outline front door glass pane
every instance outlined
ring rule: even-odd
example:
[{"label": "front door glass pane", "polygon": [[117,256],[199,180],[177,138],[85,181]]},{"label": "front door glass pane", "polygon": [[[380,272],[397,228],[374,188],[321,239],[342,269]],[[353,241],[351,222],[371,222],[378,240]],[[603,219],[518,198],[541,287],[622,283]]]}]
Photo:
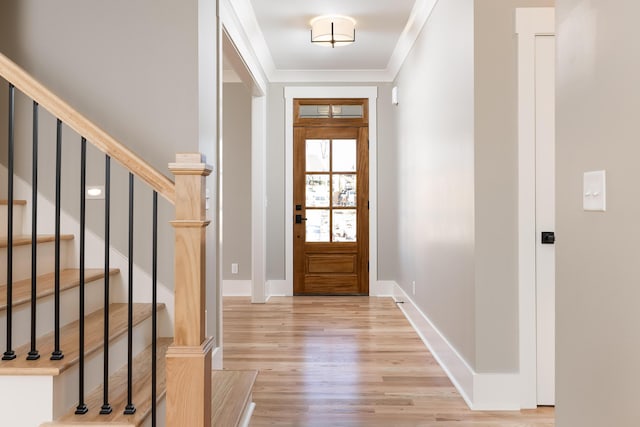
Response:
[{"label": "front door glass pane", "polygon": [[337,174],[333,176],[333,207],[356,207],[356,174]]},{"label": "front door glass pane", "polygon": [[343,210],[335,209],[333,212],[333,227],[332,234],[334,242],[356,242],[356,210],[353,209],[349,210]]},{"label": "front door glass pane", "polygon": [[363,118],[363,105],[332,105],[331,108],[332,118]]},{"label": "front door glass pane", "polygon": [[332,156],[332,172],[356,172],[356,167],[357,152],[356,149],[356,140],[352,139],[345,139],[343,140],[337,139],[333,140],[332,149],[333,149]]},{"label": "front door glass pane", "polygon": [[328,172],[330,164],[330,140],[306,140],[306,172]]},{"label": "front door glass pane", "polygon": [[330,221],[329,210],[315,210],[307,210],[306,213],[307,220],[306,221],[306,242],[330,242]]},{"label": "front door glass pane", "polygon": [[300,118],[330,118],[330,105],[300,105],[299,110],[299,114]]},{"label": "front door glass pane", "polygon": [[330,201],[330,196],[329,175],[320,175],[308,174],[306,177],[306,207],[329,207]]}]

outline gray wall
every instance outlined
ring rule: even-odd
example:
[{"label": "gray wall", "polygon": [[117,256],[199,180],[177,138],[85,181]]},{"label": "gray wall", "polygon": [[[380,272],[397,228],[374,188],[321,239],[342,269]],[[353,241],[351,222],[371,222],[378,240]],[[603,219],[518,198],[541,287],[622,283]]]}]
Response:
[{"label": "gray wall", "polygon": [[266,280],[284,280],[286,275],[285,268],[285,155],[285,110],[284,85],[278,84],[272,84],[268,86],[267,101],[267,163],[266,172],[267,180],[266,189],[267,193],[266,232]]},{"label": "gray wall", "polygon": [[391,96],[392,84],[379,84],[378,88],[377,117],[378,134],[377,145],[377,162],[378,174],[377,178],[378,222],[377,232],[378,236],[377,246],[378,252],[378,280],[385,280],[394,281],[399,273],[398,239],[395,225],[400,221],[399,215],[398,196],[399,185],[398,180],[399,172],[396,167],[397,161],[398,145],[396,123],[393,118],[397,106],[391,104]]},{"label": "gray wall", "polygon": [[[215,144],[215,137],[208,142],[203,139],[203,130],[212,128],[201,125],[199,116],[206,101],[216,97],[215,91],[204,93],[199,76],[202,64],[211,59],[198,54],[199,34],[204,29],[198,18],[199,7],[211,4],[213,0],[189,0],[178,2],[167,0],[114,0],[106,2],[95,0],[3,0],[0,18],[0,50],[87,117],[170,177],[167,164],[175,159],[175,152],[199,151],[203,144]],[[63,178],[63,209],[78,216],[79,137],[65,130],[64,145],[65,164]],[[125,171],[113,164],[112,244],[123,253],[127,254],[126,239],[127,177]],[[55,120],[42,112],[40,179],[42,192],[49,200],[54,198],[52,184]],[[160,280],[171,286],[173,282],[173,231],[167,222],[174,218],[172,206],[160,201]],[[30,181],[30,105],[20,98],[16,148],[18,175]],[[136,188],[137,228],[144,241],[150,242],[150,194],[139,182]],[[103,179],[104,157],[90,147],[87,184],[101,183]],[[99,235],[103,234],[102,202],[90,202],[87,226]],[[146,270],[150,270],[150,251],[141,244],[136,247],[135,262]],[[6,165],[6,141],[3,137],[0,149],[0,161]],[[212,332],[216,317],[210,315]],[[205,120],[213,120],[215,130],[215,113]],[[215,82],[215,73],[206,75]],[[215,26],[215,18],[205,24]],[[5,100],[6,88],[0,94]],[[215,264],[211,268],[215,275]]]},{"label": "gray wall", "polygon": [[[284,88],[288,86],[300,86],[300,84],[271,84],[268,91],[267,106],[267,197],[268,201],[267,214],[267,280],[285,280],[285,178],[285,107]],[[378,86],[377,106],[378,110],[378,182],[378,270],[379,280],[394,280],[397,269],[397,241],[394,228],[388,225],[397,223],[397,208],[395,204],[396,182],[395,158],[396,146],[394,123],[392,119],[391,84],[319,84],[309,83],[302,86]]]},{"label": "gray wall", "polygon": [[[557,365],[557,427],[598,427],[605,426],[634,427],[640,425],[638,406],[638,362],[640,355],[639,325],[640,235],[640,203],[634,197],[640,177],[637,119],[640,108],[640,59],[635,35],[640,8],[639,2],[612,2],[604,0],[557,0],[557,140],[556,144],[557,190],[557,279],[556,283]],[[582,210],[582,181],[584,172],[604,169],[607,173],[607,212],[586,212]]]},{"label": "gray wall", "polygon": [[515,32],[515,7],[554,6],[554,0],[475,0],[475,41],[474,45],[475,91],[475,141],[474,145],[475,207],[476,364],[476,370],[480,372],[506,371],[518,371],[518,241],[517,236],[518,204],[517,95],[517,38]]},{"label": "gray wall", "polygon": [[458,0],[438,3],[397,78],[401,103],[397,110],[398,159],[397,164],[400,218],[398,246],[400,255],[398,282],[410,296],[413,292],[412,283],[416,281],[416,302],[476,372],[513,372],[518,370],[517,193],[517,48],[515,32],[515,8],[526,6],[553,6],[553,0]]},{"label": "gray wall", "polygon": [[416,293],[412,297],[461,355],[473,366],[475,361],[474,222],[474,112],[473,25],[474,15],[473,0],[452,0],[437,3],[427,23],[402,68],[397,80],[400,103],[396,111],[397,135],[398,207],[401,220],[398,225],[399,271],[396,281],[412,296],[412,282],[416,281]]},{"label": "gray wall", "polygon": [[[223,245],[222,250],[223,264],[223,279],[228,280],[251,280],[252,265],[251,218],[251,96],[246,87],[243,83],[225,83],[223,87],[223,152],[222,156],[223,168]],[[239,263],[238,274],[231,274],[231,263]]]}]

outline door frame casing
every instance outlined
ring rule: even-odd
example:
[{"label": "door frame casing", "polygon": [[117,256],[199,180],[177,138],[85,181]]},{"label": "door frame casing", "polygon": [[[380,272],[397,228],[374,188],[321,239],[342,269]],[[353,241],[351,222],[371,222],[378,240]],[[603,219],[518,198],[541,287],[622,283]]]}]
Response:
[{"label": "door frame casing", "polygon": [[535,108],[535,37],[555,35],[555,7],[544,8],[516,8],[516,33],[518,37],[518,210],[518,239],[519,259],[518,263],[519,313],[519,340],[521,395],[521,408],[537,408],[537,354],[536,297],[536,167],[535,129],[536,125]]},{"label": "door frame casing", "polygon": [[375,296],[377,287],[377,152],[377,104],[378,88],[374,86],[335,87],[319,86],[297,86],[284,88],[285,106],[285,280],[269,282],[267,292],[268,296],[277,295],[293,296],[293,290],[293,100],[297,98],[338,99],[344,99],[363,98],[368,99],[369,117],[369,256],[370,269],[369,278],[369,296]]}]

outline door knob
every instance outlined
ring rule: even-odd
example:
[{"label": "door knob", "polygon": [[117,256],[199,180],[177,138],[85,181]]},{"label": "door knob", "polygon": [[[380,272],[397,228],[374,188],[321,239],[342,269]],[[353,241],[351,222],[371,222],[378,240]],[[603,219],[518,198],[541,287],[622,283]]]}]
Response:
[{"label": "door knob", "polygon": [[301,214],[296,214],[295,219],[295,223],[297,224],[301,224],[302,222],[307,220],[307,218],[303,218]]},{"label": "door knob", "polygon": [[555,242],[555,233],[553,232],[542,232],[541,235],[541,243],[544,244],[554,244]]}]

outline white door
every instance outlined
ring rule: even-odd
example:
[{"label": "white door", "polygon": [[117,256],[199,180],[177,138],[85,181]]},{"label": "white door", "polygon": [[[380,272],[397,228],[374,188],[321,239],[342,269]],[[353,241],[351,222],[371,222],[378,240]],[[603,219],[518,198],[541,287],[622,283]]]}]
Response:
[{"label": "white door", "polygon": [[536,157],[536,311],[537,337],[537,405],[555,405],[555,247],[553,243],[554,236],[547,233],[555,231],[555,37],[551,35],[535,36],[535,114],[536,118],[535,131]]}]

